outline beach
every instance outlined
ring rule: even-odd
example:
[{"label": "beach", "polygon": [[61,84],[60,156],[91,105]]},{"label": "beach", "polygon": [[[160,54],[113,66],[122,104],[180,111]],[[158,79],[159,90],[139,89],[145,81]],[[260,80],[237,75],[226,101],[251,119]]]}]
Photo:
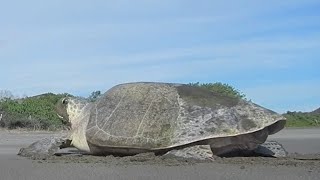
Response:
[{"label": "beach", "polygon": [[34,142],[43,138],[57,135],[60,132],[40,132],[0,130],[0,179],[7,180],[37,180],[44,179],[48,180],[65,179],[71,180],[94,179],[131,179],[135,180],[148,179],[235,179],[319,179],[320,175],[320,129],[314,128],[308,129],[285,129],[276,134],[269,137],[269,140],[275,140],[281,143],[291,155],[285,158],[248,157],[220,158],[216,157],[212,162],[203,162],[165,159],[148,154],[144,154],[130,157],[117,157],[109,156],[105,157],[89,156],[85,155],[63,156],[44,159],[30,159],[16,155],[21,147],[25,147]]}]

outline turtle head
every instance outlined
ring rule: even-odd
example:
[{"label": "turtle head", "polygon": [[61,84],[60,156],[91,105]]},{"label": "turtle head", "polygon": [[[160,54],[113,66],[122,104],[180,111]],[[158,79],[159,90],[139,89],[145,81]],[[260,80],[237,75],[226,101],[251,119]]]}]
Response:
[{"label": "turtle head", "polygon": [[70,97],[66,97],[59,100],[56,105],[56,110],[59,117],[67,124],[71,124],[71,127],[76,124],[78,123],[79,117],[84,108],[89,102],[86,100],[82,98]]}]

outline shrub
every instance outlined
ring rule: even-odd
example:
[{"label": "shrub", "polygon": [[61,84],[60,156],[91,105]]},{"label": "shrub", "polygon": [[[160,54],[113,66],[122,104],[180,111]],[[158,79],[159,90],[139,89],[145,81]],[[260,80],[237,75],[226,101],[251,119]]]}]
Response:
[{"label": "shrub", "polygon": [[287,121],[286,126],[289,127],[320,127],[320,114],[307,113],[297,112],[287,112],[287,113],[283,115],[287,118]]},{"label": "shrub", "polygon": [[231,97],[243,99],[247,99],[246,98],[245,94],[241,93],[240,91],[236,89],[232,86],[227,84],[218,82],[216,83],[202,83],[196,82],[198,83],[189,83],[189,85],[198,87],[207,89],[213,92],[214,92],[225,95]]},{"label": "shrub", "polygon": [[57,115],[55,109],[55,105],[59,99],[68,95],[69,94],[60,94],[56,95],[52,93],[45,94],[32,97],[21,99],[14,99],[16,100],[8,99],[0,102],[0,112],[3,116],[0,123],[0,126],[12,129],[15,128],[20,128],[43,129],[57,129],[65,127],[62,121]]}]

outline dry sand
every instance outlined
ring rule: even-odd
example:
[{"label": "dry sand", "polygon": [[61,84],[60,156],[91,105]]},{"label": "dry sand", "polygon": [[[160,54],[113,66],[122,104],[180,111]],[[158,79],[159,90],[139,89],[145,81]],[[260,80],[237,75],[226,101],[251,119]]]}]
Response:
[{"label": "dry sand", "polygon": [[83,155],[71,155],[34,160],[21,157],[16,155],[21,147],[25,147],[37,140],[54,135],[53,133],[33,132],[24,132],[0,130],[0,180],[17,180],[21,179],[28,180],[46,179],[47,180],[68,179],[72,180],[91,179],[193,179],[292,179],[320,179],[320,129],[286,129],[268,139],[280,141],[291,154],[290,157],[284,158],[245,157],[227,158],[218,158],[217,156],[213,162],[199,162],[191,160],[168,159],[155,156],[149,153],[128,157],[115,157],[111,156],[103,157],[99,157]]}]

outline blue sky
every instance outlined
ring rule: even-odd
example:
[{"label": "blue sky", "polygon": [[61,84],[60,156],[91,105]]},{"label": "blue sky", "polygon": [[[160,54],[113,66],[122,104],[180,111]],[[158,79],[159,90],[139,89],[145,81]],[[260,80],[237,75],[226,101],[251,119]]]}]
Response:
[{"label": "blue sky", "polygon": [[203,0],[199,1],[179,0],[90,0],[46,1],[40,0],[18,1],[12,0],[8,1],[0,0],[0,60],[1,64],[0,79],[0,89],[12,91],[17,96],[26,95],[30,96],[47,92],[61,93],[66,92],[86,97],[94,90],[105,91],[116,84],[134,81],[155,81],[180,83],[199,82],[222,82],[227,83],[239,89],[255,102],[278,112],[293,111],[310,111],[320,106],[320,2],[316,0],[271,0],[267,1],[251,0]]}]

